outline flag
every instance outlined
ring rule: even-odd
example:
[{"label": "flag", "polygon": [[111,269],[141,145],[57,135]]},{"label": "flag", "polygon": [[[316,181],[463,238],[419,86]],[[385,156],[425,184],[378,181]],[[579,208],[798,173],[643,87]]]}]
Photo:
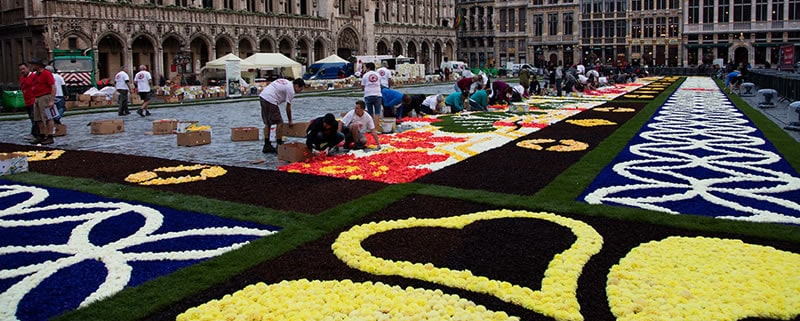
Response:
[{"label": "flag", "polygon": [[463,23],[463,14],[461,10],[459,10],[456,18],[454,24],[454,29],[457,30],[458,30]]}]

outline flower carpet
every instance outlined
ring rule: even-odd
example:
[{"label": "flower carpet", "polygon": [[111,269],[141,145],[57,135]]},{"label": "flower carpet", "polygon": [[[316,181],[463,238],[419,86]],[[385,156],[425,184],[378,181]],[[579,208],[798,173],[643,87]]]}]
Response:
[{"label": "flower carpet", "polygon": [[[523,112],[510,112],[510,107],[505,105],[493,106],[489,112],[468,112],[449,115],[432,115],[420,118],[405,118],[402,125],[411,129],[395,133],[378,135],[383,147],[380,151],[358,151],[331,157],[312,158],[306,161],[280,166],[277,170],[295,173],[321,175],[358,180],[369,180],[393,184],[412,182],[433,172],[496,148],[585,111],[601,105],[615,98],[641,87],[648,83],[635,83],[625,86],[611,87],[580,97],[537,97],[527,100]],[[375,145],[374,139],[368,135],[368,144]]]},{"label": "flower carpet", "polygon": [[604,171],[595,180],[582,197],[591,204],[618,204],[677,214],[684,213],[734,219],[800,224],[800,175],[783,159],[772,145],[758,130],[725,96],[710,79],[692,78],[684,83],[665,103],[642,130]]},{"label": "flower carpet", "polygon": [[80,192],[16,184],[0,179],[0,228],[3,236],[0,241],[0,315],[3,320],[45,320],[59,314],[113,295],[125,288],[139,285],[148,280],[241,247],[251,241],[277,232],[280,228],[251,223],[234,221],[212,216],[107,199]]},{"label": "flower carpet", "polygon": [[[646,125],[661,117],[662,107],[689,100],[668,99],[685,88],[719,89],[696,78],[663,78],[605,97],[573,97],[528,103],[528,111],[521,114],[504,111],[407,120],[414,128],[386,137],[386,147],[378,152],[356,152],[329,163],[319,160],[309,163],[313,176],[287,170],[269,171],[185,163],[164,159],[83,151],[35,151],[35,147],[0,143],[0,152],[29,151],[30,173],[8,175],[0,202],[9,214],[0,216],[9,225],[0,236],[0,295],[21,295],[20,309],[2,306],[3,319],[42,320],[66,310],[53,320],[519,320],[529,321],[694,320],[800,320],[800,234],[796,225],[771,223],[768,215],[742,222],[731,215],[702,216],[683,211],[695,205],[672,209],[674,213],[631,206],[585,203],[583,195],[639,134],[661,126]],[[789,173],[800,165],[784,151],[795,146],[758,146],[760,160],[745,173]],[[65,267],[31,290],[8,291],[25,276],[13,277],[7,270],[27,272],[50,260]],[[743,139],[769,141],[775,139],[773,132],[757,130],[774,125],[738,116]],[[755,207],[765,199],[790,199],[782,190],[765,197],[744,197],[739,203]],[[178,261],[172,254],[216,251],[214,255]],[[230,229],[238,236],[222,233],[200,237],[194,232]],[[75,245],[96,247],[95,255],[80,254]],[[701,134],[704,123],[699,117],[693,127]],[[19,314],[24,309],[45,311],[35,315]],[[566,113],[554,121],[544,121],[555,113]],[[650,180],[674,181],[664,174]],[[785,214],[790,211],[772,206],[769,210]],[[608,178],[610,186],[619,186],[619,180]],[[36,191],[36,198],[17,191]],[[97,259],[108,252],[110,259]]]}]

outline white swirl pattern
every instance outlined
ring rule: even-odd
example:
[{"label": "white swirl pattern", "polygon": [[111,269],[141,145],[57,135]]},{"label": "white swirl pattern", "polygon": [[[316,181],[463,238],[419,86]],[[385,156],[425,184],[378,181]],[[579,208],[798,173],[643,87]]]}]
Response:
[{"label": "white swirl pattern", "polygon": [[681,214],[676,205],[685,201],[701,199],[718,207],[729,209],[729,213],[715,216],[721,218],[763,222],[774,222],[800,224],[800,200],[788,198],[779,194],[789,192],[796,196],[800,186],[800,179],[794,171],[782,172],[769,167],[782,160],[781,156],[775,153],[759,135],[754,135],[757,131],[744,116],[720,91],[710,78],[688,78],[669,99],[641,133],[636,144],[629,145],[630,159],[612,165],[613,172],[633,182],[622,185],[605,185],[586,194],[584,201],[593,204],[617,204],[676,214]]},{"label": "white swirl pattern", "polygon": [[[79,223],[72,230],[68,240],[65,244],[30,245],[24,246],[15,245],[0,247],[0,256],[33,253],[59,253],[61,258],[12,268],[0,269],[0,280],[19,278],[17,282],[0,295],[0,320],[16,320],[17,308],[24,296],[49,277],[61,270],[87,260],[95,260],[105,265],[107,272],[104,282],[80,303],[80,307],[112,295],[123,289],[129,282],[133,268],[129,263],[137,261],[193,260],[210,258],[243,246],[248,242],[236,243],[211,249],[171,251],[158,253],[150,252],[126,253],[126,249],[139,245],[166,240],[176,240],[183,237],[204,236],[242,236],[263,237],[277,232],[269,230],[239,226],[209,227],[161,233],[156,233],[164,222],[164,215],[154,208],[120,202],[69,203],[38,206],[47,200],[50,195],[48,190],[32,186],[12,185],[0,185],[0,205],[3,198],[10,199],[26,198],[24,200],[0,210],[0,228],[38,227],[69,222]],[[144,222],[136,231],[106,244],[93,244],[89,237],[91,231],[107,220],[126,213],[134,213],[144,218]],[[44,218],[28,218],[54,214],[63,216]]]}]

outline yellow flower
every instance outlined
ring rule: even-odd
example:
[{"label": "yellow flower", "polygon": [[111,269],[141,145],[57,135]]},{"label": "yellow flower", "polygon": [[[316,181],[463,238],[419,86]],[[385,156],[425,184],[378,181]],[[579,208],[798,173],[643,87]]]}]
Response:
[{"label": "yellow flower", "polygon": [[[201,165],[192,165],[188,166],[180,165],[179,166],[169,167],[163,167],[157,168],[152,171],[142,171],[128,175],[125,179],[126,182],[135,183],[142,185],[160,185],[179,184],[205,180],[208,178],[212,178],[221,176],[227,173],[225,169],[219,166]],[[188,176],[160,178],[156,172],[169,172],[192,171],[194,170],[201,170],[200,174],[195,176]]]},{"label": "yellow flower", "polygon": [[36,161],[52,160],[57,159],[66,152],[63,150],[45,150],[41,151],[25,151],[15,152],[13,153],[20,154],[27,156],[29,162]]},{"label": "yellow flower", "polygon": [[606,125],[616,125],[617,123],[603,119],[579,119],[575,120],[568,120],[565,122],[572,124],[585,127],[590,127]]}]

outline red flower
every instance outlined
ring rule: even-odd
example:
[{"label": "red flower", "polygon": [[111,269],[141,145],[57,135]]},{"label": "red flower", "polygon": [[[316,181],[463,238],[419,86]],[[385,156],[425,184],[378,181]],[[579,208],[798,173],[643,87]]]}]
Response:
[{"label": "red flower", "polygon": [[437,118],[429,117],[405,117],[401,119],[401,121],[406,122],[426,122],[430,123],[441,122],[442,120]]},{"label": "red flower", "polygon": [[[436,143],[458,143],[467,141],[467,138],[447,136],[435,136],[430,132],[407,131],[396,134],[380,135],[379,138],[383,144],[391,145],[393,147],[400,149],[434,148]],[[368,144],[372,145],[376,145],[374,139],[371,135],[366,137],[368,138]]]},{"label": "red flower", "polygon": [[417,168],[417,166],[445,161],[450,157],[443,154],[431,154],[419,151],[399,151],[401,152],[381,153],[373,154],[365,157],[357,158],[351,154],[332,157],[322,161],[317,161],[308,163],[300,162],[278,167],[281,171],[337,177],[341,178],[369,180],[393,184],[411,182],[431,172],[431,169]]}]

